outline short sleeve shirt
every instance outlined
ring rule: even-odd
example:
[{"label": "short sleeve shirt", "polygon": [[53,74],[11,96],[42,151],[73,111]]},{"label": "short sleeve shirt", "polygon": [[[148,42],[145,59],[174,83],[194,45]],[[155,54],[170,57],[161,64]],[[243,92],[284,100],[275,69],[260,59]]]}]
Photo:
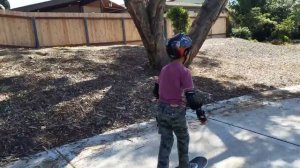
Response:
[{"label": "short sleeve shirt", "polygon": [[179,63],[174,62],[169,64],[162,68],[162,69],[159,76],[159,101],[164,103],[171,104],[176,104],[181,105],[183,104],[182,95],[184,90],[193,88],[193,83],[191,74],[189,70],[183,65]]}]

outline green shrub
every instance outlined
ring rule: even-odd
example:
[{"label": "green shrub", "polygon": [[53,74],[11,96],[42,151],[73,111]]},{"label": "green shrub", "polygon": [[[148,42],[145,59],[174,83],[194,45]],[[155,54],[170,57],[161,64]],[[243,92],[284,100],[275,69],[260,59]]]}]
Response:
[{"label": "green shrub", "polygon": [[290,42],[291,41],[289,37],[284,35],[284,37],[283,35],[281,40],[284,42]]},{"label": "green shrub", "polygon": [[264,41],[277,39],[280,40],[287,40],[286,36],[290,39],[300,38],[300,5],[294,0],[282,0],[278,1],[264,0],[232,0],[229,6],[229,10],[231,15],[234,20],[229,22],[234,22],[233,27],[237,28],[240,27],[248,27],[252,34],[252,39],[255,39],[259,41]]},{"label": "green shrub", "polygon": [[270,37],[276,26],[276,22],[274,22],[268,19],[262,19],[264,20],[260,20],[252,31],[253,33],[252,32],[252,37],[258,40],[259,41],[265,41],[270,39]]},{"label": "green shrub", "polygon": [[293,40],[294,39],[300,39],[300,26],[299,26],[297,27],[296,27],[294,31],[293,31],[291,36]]},{"label": "green shrub", "polygon": [[293,19],[295,23],[295,28],[293,32],[292,33],[292,38],[295,39],[300,39],[300,4],[296,6],[293,9],[292,16],[293,14]]},{"label": "green shrub", "polygon": [[294,17],[288,17],[287,19],[283,20],[284,21],[277,25],[276,26],[276,27],[274,31],[272,33],[272,38],[275,39],[280,39],[285,42],[291,41],[290,40],[290,36],[291,38],[292,34],[295,30],[295,22],[293,18]]},{"label": "green shrub", "polygon": [[188,32],[189,24],[190,24],[189,19],[188,11],[185,9],[181,7],[174,7],[170,9],[169,9],[167,13],[167,18],[169,18],[172,22],[173,30],[175,34],[180,33],[186,33]]},{"label": "green shrub", "polygon": [[276,22],[271,20],[270,18],[270,14],[268,13],[262,13],[260,8],[258,7],[254,7],[256,8],[252,8],[250,12],[245,19],[245,24],[248,25],[249,28],[252,33],[252,38],[256,39],[259,41],[264,41],[269,39],[276,26],[277,23]]},{"label": "green shrub", "polygon": [[277,1],[279,0],[273,1],[269,0],[267,7],[267,11],[271,14],[272,18],[271,19],[277,22],[282,22],[282,21],[290,16],[292,12],[292,7],[294,4],[293,0],[283,0]]},{"label": "green shrub", "polygon": [[250,39],[252,34],[248,27],[240,27],[238,28],[233,28],[232,31],[232,36],[239,38],[248,39]]}]

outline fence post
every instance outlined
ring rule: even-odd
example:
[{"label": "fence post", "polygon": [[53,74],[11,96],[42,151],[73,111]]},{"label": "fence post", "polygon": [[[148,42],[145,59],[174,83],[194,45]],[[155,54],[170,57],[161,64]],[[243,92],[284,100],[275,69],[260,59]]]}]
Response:
[{"label": "fence post", "polygon": [[84,25],[85,31],[86,41],[87,45],[90,45],[90,41],[89,37],[88,26],[87,17],[84,17]]},{"label": "fence post", "polygon": [[126,36],[125,23],[125,22],[124,18],[121,18],[122,26],[123,42],[123,44],[127,45],[125,44],[127,43]]},{"label": "fence post", "polygon": [[36,24],[36,18],[34,17],[30,18],[32,19],[32,24],[33,30],[35,41],[35,48],[39,48],[40,46],[38,36]]}]

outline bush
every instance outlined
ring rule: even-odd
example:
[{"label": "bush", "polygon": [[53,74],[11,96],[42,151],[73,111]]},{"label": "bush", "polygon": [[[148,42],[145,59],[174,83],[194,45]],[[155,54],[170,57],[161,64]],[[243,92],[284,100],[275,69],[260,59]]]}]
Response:
[{"label": "bush", "polygon": [[189,24],[189,18],[188,11],[185,9],[181,7],[174,7],[170,9],[169,9],[167,13],[167,18],[168,18],[172,21],[172,25],[174,29],[173,30],[175,34],[182,33],[186,33],[188,32]]},{"label": "bush", "polygon": [[276,26],[276,22],[272,21],[269,19],[261,19],[263,20],[259,20],[257,24],[253,30],[252,29],[253,35],[251,36],[259,41],[265,41],[270,39],[271,35],[274,30]]},{"label": "bush", "polygon": [[252,34],[248,27],[241,27],[237,28],[233,28],[232,31],[232,36],[239,38],[248,39],[250,39],[252,35]]},{"label": "bush", "polygon": [[292,39],[300,39],[300,26],[296,27],[296,28],[292,33],[291,35]]},{"label": "bush", "polygon": [[291,42],[290,38],[289,37],[284,35],[284,37],[283,35],[281,40],[284,42]]},{"label": "bush", "polygon": [[276,22],[271,20],[270,18],[270,14],[268,13],[266,13],[262,14],[261,9],[258,7],[254,7],[256,8],[252,8],[250,12],[245,19],[245,24],[248,25],[249,28],[252,33],[252,38],[256,39],[259,41],[264,41],[269,39],[276,26],[277,23]]},{"label": "bush", "polygon": [[290,36],[291,38],[292,34],[295,30],[295,23],[293,19],[293,17],[288,17],[288,18],[284,20],[284,21],[277,25],[276,26],[275,30],[272,33],[272,38],[275,39],[279,39],[283,41],[283,42],[287,42],[290,41]]},{"label": "bush", "polygon": [[293,19],[295,23],[295,28],[293,32],[292,33],[292,38],[295,39],[300,39],[300,5],[296,6],[293,9],[292,16],[293,14]]},{"label": "bush", "polygon": [[255,39],[259,41],[264,41],[277,39],[280,40],[288,41],[288,39],[294,39],[300,37],[300,5],[294,0],[284,0],[278,1],[262,0],[238,0],[236,1],[231,1],[230,6],[230,13],[234,16],[233,18],[234,20],[232,25],[236,28],[243,27],[248,27],[252,35],[252,39]]},{"label": "bush", "polygon": [[282,21],[290,16],[292,12],[292,7],[295,2],[294,2],[291,0],[282,0],[280,1],[270,1],[267,6],[267,10],[271,15],[273,20],[277,22],[282,22]]}]

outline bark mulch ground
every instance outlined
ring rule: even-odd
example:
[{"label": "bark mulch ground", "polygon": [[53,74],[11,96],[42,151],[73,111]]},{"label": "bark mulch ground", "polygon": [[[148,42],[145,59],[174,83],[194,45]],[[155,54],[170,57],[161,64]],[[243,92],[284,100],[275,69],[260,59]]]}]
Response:
[{"label": "bark mulch ground", "polygon": [[[143,47],[137,46],[112,46],[110,47],[67,47],[47,48],[38,50],[17,48],[11,49],[0,47],[0,166],[22,157],[81,139],[96,135],[108,130],[147,120],[154,117],[154,112],[150,110],[153,104],[151,91],[154,79],[153,78],[157,73],[148,66],[146,54]],[[215,100],[221,100],[248,94],[255,94],[261,91],[275,89],[281,87],[300,84],[300,45],[291,45],[277,46],[269,44],[252,42],[239,39],[209,39],[205,43],[191,67],[195,86],[202,90],[213,94]]]}]

